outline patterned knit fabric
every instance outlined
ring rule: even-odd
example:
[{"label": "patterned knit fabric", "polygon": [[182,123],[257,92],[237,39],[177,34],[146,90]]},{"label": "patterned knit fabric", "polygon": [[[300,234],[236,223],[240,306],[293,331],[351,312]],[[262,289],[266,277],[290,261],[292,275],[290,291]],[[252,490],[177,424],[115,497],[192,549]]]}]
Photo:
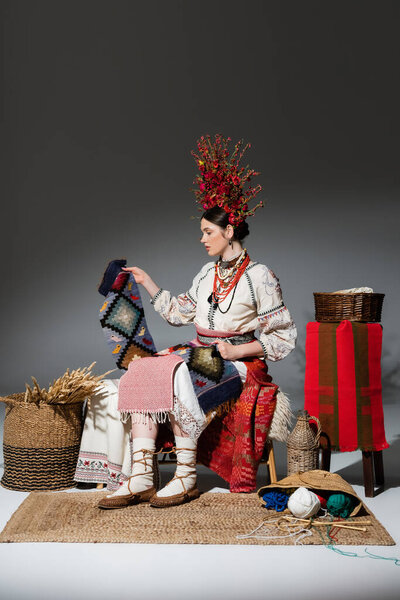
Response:
[{"label": "patterned knit fabric", "polygon": [[100,309],[99,318],[108,344],[119,368],[127,370],[131,361],[140,358],[152,356],[156,352],[153,340],[148,330],[144,314],[143,306],[136,282],[131,274],[126,272],[121,272],[115,280]]},{"label": "patterned knit fabric", "polygon": [[108,264],[98,289],[99,293],[104,296],[107,296],[118,274],[122,271],[122,267],[126,267],[127,261],[124,259],[118,259],[112,261]]},{"label": "patterned knit fabric", "polygon": [[388,447],[385,437],[382,401],[381,368],[382,330],[381,324],[359,323],[344,320],[340,323],[324,323],[312,322],[307,324],[305,390],[305,409],[320,420],[322,429],[330,438],[332,449],[343,451],[352,451],[359,449],[370,451],[378,451]]}]

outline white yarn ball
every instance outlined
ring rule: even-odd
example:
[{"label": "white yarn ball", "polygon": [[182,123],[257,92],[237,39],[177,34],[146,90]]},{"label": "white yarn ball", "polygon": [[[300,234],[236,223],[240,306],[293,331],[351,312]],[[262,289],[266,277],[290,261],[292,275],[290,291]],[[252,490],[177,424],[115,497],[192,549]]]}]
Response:
[{"label": "white yarn ball", "polygon": [[289,498],[288,503],[288,508],[295,517],[300,518],[309,518],[317,513],[321,507],[320,502],[316,494],[303,487],[299,487]]}]

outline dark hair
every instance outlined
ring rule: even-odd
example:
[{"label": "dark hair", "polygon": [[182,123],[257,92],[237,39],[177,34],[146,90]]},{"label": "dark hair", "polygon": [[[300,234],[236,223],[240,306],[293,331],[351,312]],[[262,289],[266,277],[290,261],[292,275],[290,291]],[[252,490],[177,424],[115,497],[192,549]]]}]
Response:
[{"label": "dark hair", "polygon": [[[214,206],[203,213],[201,218],[206,220],[224,229],[229,225],[229,220],[228,213],[225,212],[225,210],[217,206]],[[241,242],[249,233],[249,229],[248,224],[243,220],[239,225],[233,227],[234,233],[233,240]]]}]

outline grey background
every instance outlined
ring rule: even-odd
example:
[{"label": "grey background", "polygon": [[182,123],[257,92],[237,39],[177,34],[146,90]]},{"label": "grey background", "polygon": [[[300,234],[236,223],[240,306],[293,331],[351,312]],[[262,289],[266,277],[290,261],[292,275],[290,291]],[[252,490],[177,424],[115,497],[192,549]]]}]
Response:
[{"label": "grey background", "polygon": [[[97,361],[97,373],[114,367],[96,317],[101,300],[96,289],[108,260],[125,256],[130,264],[146,269],[159,285],[178,294],[188,288],[193,277],[208,258],[199,242],[199,223],[190,186],[196,170],[190,151],[201,134],[219,132],[253,142],[247,160],[259,171],[266,206],[250,221],[251,233],[246,245],[252,258],[269,265],[280,278],[286,302],[299,329],[298,348],[283,362],[271,365],[272,376],[300,405],[303,398],[305,324],[314,317],[312,292],[366,285],[386,294],[383,313],[384,336],[383,367],[386,403],[399,383],[398,266],[399,35],[399,2],[231,1],[45,1],[24,2],[19,0],[3,2],[4,44],[2,144],[4,173],[2,218],[1,311],[2,347],[0,393],[21,392],[32,374],[43,386],[66,370]],[[153,310],[144,291],[149,325],[159,348],[193,337],[194,328],[170,328]]]}]

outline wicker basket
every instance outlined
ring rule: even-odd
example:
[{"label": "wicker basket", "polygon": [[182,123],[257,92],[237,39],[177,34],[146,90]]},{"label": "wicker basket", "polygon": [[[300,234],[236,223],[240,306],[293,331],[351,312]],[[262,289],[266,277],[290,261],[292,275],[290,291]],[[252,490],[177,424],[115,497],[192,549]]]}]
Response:
[{"label": "wicker basket", "polygon": [[344,320],[363,322],[380,322],[383,301],[385,294],[375,293],[333,294],[335,293],[314,293],[315,309],[315,320],[319,322],[338,322]]},{"label": "wicker basket", "polygon": [[3,448],[4,454],[4,472],[1,482],[2,486],[9,489],[22,491],[57,490],[73,487],[75,470],[79,452],[83,423],[82,406],[81,402],[70,404],[52,404],[28,402],[24,402],[24,394],[16,394],[0,399],[6,403],[6,412],[4,424]]}]

